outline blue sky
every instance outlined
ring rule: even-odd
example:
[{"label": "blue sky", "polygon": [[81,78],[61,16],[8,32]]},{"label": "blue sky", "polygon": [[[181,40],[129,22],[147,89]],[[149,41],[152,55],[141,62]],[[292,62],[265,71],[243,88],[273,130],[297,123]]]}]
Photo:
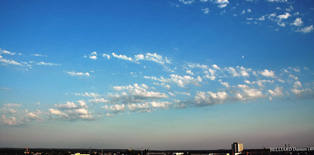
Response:
[{"label": "blue sky", "polygon": [[314,45],[313,25],[314,3],[310,0],[293,1],[289,0],[186,0],[154,1],[134,0],[96,1],[29,1],[1,0],[0,11],[0,125],[0,147],[59,147],[84,148],[89,147],[102,148],[199,149],[229,149],[232,142],[237,141],[244,143],[244,148],[257,148],[281,146],[288,143],[294,146],[303,147],[314,145],[313,105],[314,91],[313,71]]}]

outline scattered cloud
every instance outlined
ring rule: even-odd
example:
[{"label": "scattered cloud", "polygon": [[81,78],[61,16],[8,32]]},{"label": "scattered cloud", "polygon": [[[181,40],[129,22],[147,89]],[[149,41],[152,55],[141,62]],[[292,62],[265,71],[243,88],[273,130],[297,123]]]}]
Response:
[{"label": "scattered cloud", "polygon": [[96,98],[94,99],[90,99],[89,102],[96,103],[108,103],[109,101],[103,98]]},{"label": "scattered cloud", "polygon": [[96,60],[98,57],[98,55],[96,51],[92,52],[87,56],[86,54],[84,57],[87,58],[87,57],[93,60]]},{"label": "scattered cloud", "polygon": [[150,102],[150,103],[153,108],[164,108],[165,109],[169,107],[169,105],[173,104],[172,103],[167,101],[155,102],[157,101],[154,101]]},{"label": "scattered cloud", "polygon": [[0,124],[3,124],[12,126],[20,124],[20,122],[18,122],[17,118],[13,116],[9,117],[5,116],[7,115],[2,115],[0,119]]},{"label": "scattered cloud", "polygon": [[5,50],[4,50],[0,48],[0,54],[6,54],[11,55],[15,55],[16,53]]},{"label": "scattered cloud", "polygon": [[179,2],[182,2],[184,4],[190,4],[194,3],[194,0],[179,0]]},{"label": "scattered cloud", "polygon": [[279,18],[280,20],[284,19],[288,19],[291,15],[288,13],[284,13],[286,14],[278,15],[277,18]]},{"label": "scattered cloud", "polygon": [[103,57],[108,59],[109,60],[110,59],[110,55],[109,54],[105,54],[104,52]]},{"label": "scattered cloud", "polygon": [[12,60],[4,59],[3,56],[0,55],[0,62],[1,62],[6,65],[9,64],[9,65],[13,65],[22,66],[22,64],[18,62],[17,62],[14,60]]},{"label": "scattered cloud", "polygon": [[115,114],[120,113],[125,111],[125,105],[124,104],[120,105],[118,104],[114,104],[116,105],[112,105],[104,109],[106,109],[110,111],[110,112]]},{"label": "scattered cloud", "polygon": [[112,101],[116,100],[121,101],[121,100],[125,102],[130,103],[136,101],[144,100],[157,99],[168,98],[168,97],[165,93],[161,93],[156,91],[149,91],[150,88],[147,85],[143,84],[140,85],[135,83],[136,84],[124,86],[117,86],[113,87],[114,90],[121,93],[113,95],[110,97],[114,99],[110,101]]},{"label": "scattered cloud", "polygon": [[291,25],[298,26],[302,26],[303,22],[301,18],[296,18],[294,22],[292,23],[291,24]]},{"label": "scattered cloud", "polygon": [[[314,28],[313,29],[313,25],[311,25],[306,27],[305,27],[298,30],[297,32],[308,33],[312,32]],[[0,60],[1,62],[1,58]]]},{"label": "scattered cloud", "polygon": [[287,0],[266,0],[269,2],[287,2]]},{"label": "scattered cloud", "polygon": [[79,96],[88,97],[97,98],[101,96],[102,95],[98,95],[100,94],[89,92],[91,93],[87,92],[84,92],[86,93],[74,93],[74,95]]},{"label": "scattered cloud", "polygon": [[263,97],[263,95],[261,91],[255,88],[250,88],[249,86],[240,84],[239,83],[238,88],[239,88],[243,91],[242,95],[241,93],[236,94],[238,95],[238,99],[243,100],[255,99],[258,98]]},{"label": "scattered cloud", "polygon": [[269,93],[273,96],[283,96],[283,88],[281,87],[276,87],[275,90],[268,90]]},{"label": "scattered cloud", "polygon": [[215,93],[210,91],[204,92],[205,91],[200,91],[198,92],[197,92],[195,97],[194,100],[196,105],[202,106],[206,105],[221,104],[225,102],[228,98],[228,94],[225,92],[224,91]]},{"label": "scattered cloud", "polygon": [[263,76],[267,77],[271,77],[274,78],[275,76],[275,72],[274,71],[265,69],[264,71],[260,71],[259,73]]},{"label": "scattered cloud", "polygon": [[52,63],[44,62],[35,63],[38,65],[47,66],[59,66],[61,64]]},{"label": "scattered cloud", "polygon": [[150,107],[148,103],[138,104],[137,104],[131,103],[133,104],[128,104],[127,106],[131,112],[139,111],[140,112],[149,112],[151,111]]},{"label": "scattered cloud", "polygon": [[182,76],[175,74],[170,74],[170,78],[166,78],[162,77],[158,78],[159,77],[154,77],[144,76],[144,78],[149,79],[150,79],[166,83],[174,83],[178,85],[180,87],[185,87],[187,85],[194,85],[199,86],[200,84],[201,81],[202,83],[202,78],[199,76],[195,78],[191,76],[187,75]]},{"label": "scattered cloud", "polygon": [[42,113],[40,110],[30,111],[28,109],[24,109],[20,107],[23,105],[19,104],[9,103],[8,104],[4,104],[2,108],[0,108],[0,114],[1,116],[0,120],[0,124],[12,126],[26,125],[33,122],[37,122],[42,121],[44,120],[42,114]]},{"label": "scattered cloud", "polygon": [[8,103],[3,105],[6,107],[19,107],[23,104],[10,103]]},{"label": "scattered cloud", "polygon": [[114,53],[112,53],[112,56],[119,59],[130,61],[132,62],[134,60],[130,57],[125,56],[127,55],[118,55]]},{"label": "scattered cloud", "polygon": [[75,102],[67,102],[64,104],[59,104],[55,105],[55,108],[52,108],[48,109],[50,113],[50,117],[53,119],[72,120],[70,121],[81,120],[94,120],[94,116],[92,114],[89,110],[87,105],[85,101],[81,100],[77,101],[78,104],[73,103]]},{"label": "scattered cloud", "polygon": [[241,75],[232,67],[228,67],[224,69],[227,70],[233,77],[237,77]]},{"label": "scattered cloud", "polygon": [[87,72],[83,73],[84,72],[80,72],[70,71],[66,73],[70,74],[68,75],[75,76],[84,76],[88,77],[91,75]]},{"label": "scattered cloud", "polygon": [[31,56],[40,57],[48,57],[46,55],[38,54],[31,54]]},{"label": "scattered cloud", "polygon": [[227,6],[229,2],[228,0],[215,0],[214,3],[218,4],[219,9],[220,8],[223,8]]},{"label": "scattered cloud", "polygon": [[209,8],[203,8],[202,11],[204,14],[209,14],[210,11]]}]

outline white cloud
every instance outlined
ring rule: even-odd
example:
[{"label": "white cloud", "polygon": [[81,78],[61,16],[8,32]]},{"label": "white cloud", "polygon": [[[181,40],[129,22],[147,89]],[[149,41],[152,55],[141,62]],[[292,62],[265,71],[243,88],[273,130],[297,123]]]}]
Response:
[{"label": "white cloud", "polygon": [[[216,70],[210,68],[209,67],[208,72],[205,72],[206,76],[206,78],[211,80],[215,80],[216,78],[215,74]],[[210,74],[211,75],[208,74],[209,72]]]},{"label": "white cloud", "polygon": [[171,89],[171,86],[167,84],[163,83],[162,83],[159,85],[169,90]]},{"label": "white cloud", "polygon": [[88,114],[88,110],[83,108],[79,108],[81,109],[76,109],[75,112],[77,112],[79,114],[83,115],[87,115]]},{"label": "white cloud", "polygon": [[167,58],[164,59],[162,56],[155,53],[146,53],[145,58],[145,60],[151,61],[161,64],[170,63],[170,60]]},{"label": "white cloud", "polygon": [[71,71],[66,73],[70,74],[68,75],[75,76],[85,76],[89,77],[90,75],[87,71],[86,73],[80,72]]},{"label": "white cloud", "polygon": [[63,104],[55,105],[56,108],[63,109],[73,109],[77,108],[77,107],[74,102],[66,102],[66,104]]},{"label": "white cloud", "polygon": [[276,13],[272,13],[268,15],[268,19],[273,20],[274,17],[276,17]]},{"label": "white cloud", "polygon": [[241,67],[237,67],[238,71],[239,69],[240,71],[241,76],[245,77],[249,77],[250,76],[249,72],[253,69],[249,68],[246,68],[242,66]]},{"label": "white cloud", "polygon": [[66,116],[66,114],[57,109],[49,108],[51,109],[48,109],[51,114],[61,116]]},{"label": "white cloud", "polygon": [[173,103],[165,101],[160,102],[152,101],[154,102],[150,102],[151,106],[154,108],[167,108]]},{"label": "white cloud", "polygon": [[298,26],[302,26],[303,22],[301,18],[296,18],[296,20],[292,23],[291,24],[291,25]]},{"label": "white cloud", "polygon": [[[54,115],[59,116],[56,118],[61,118],[65,120],[92,120],[94,119],[91,113],[91,112],[88,111],[88,107],[85,101],[81,100],[78,101],[78,105],[73,102],[66,102],[66,104],[62,104],[56,105],[54,106],[58,109],[50,108],[49,111],[52,115]],[[54,118],[53,116],[51,117]]]},{"label": "white cloud", "polygon": [[171,63],[171,61],[166,57],[162,57],[164,56],[159,55],[156,53],[146,53],[145,55],[143,54],[139,54],[134,56],[134,58],[126,56],[127,55],[118,55],[114,53],[112,53],[112,56],[116,58],[132,62],[137,63],[139,64],[141,60],[142,61],[150,61],[155,62],[162,65]]},{"label": "white cloud", "polygon": [[[243,89],[241,90],[245,93],[244,96],[245,95],[249,98],[256,98],[263,97],[263,95],[261,91],[257,89],[248,87],[247,85],[243,85],[240,84],[239,83],[238,88]],[[243,94],[241,96],[243,97]],[[245,101],[245,98],[243,98],[244,99]]]},{"label": "white cloud", "polygon": [[208,67],[209,66],[197,63],[192,63],[188,64],[188,67],[192,68],[196,68],[207,69]]},{"label": "white cloud", "polygon": [[9,114],[14,114],[18,113],[16,109],[4,107],[2,108],[0,108],[0,112],[2,113]]},{"label": "white cloud", "polygon": [[8,103],[3,105],[6,107],[20,107],[22,104]]},{"label": "white cloud", "polygon": [[99,94],[90,92],[91,93],[86,92],[84,93],[75,93],[73,94],[77,96],[90,97],[97,98],[101,96]]},{"label": "white cloud", "polygon": [[142,54],[139,54],[134,56],[136,61],[144,60],[145,58],[146,57]]},{"label": "white cloud", "polygon": [[203,8],[202,11],[204,14],[209,14],[210,11],[209,8]]},{"label": "white cloud", "polygon": [[211,66],[217,70],[220,70],[220,67],[218,65],[214,64]]},{"label": "white cloud", "polygon": [[194,0],[179,0],[179,2],[182,2],[184,4],[190,4],[194,3]]},{"label": "white cloud", "polygon": [[187,92],[179,92],[175,91],[175,94],[179,95],[183,95],[190,96],[191,94]]},{"label": "white cloud", "polygon": [[274,71],[265,69],[264,71],[260,71],[259,73],[263,76],[267,77],[271,77],[274,78],[275,76],[275,72]]},{"label": "white cloud", "polygon": [[41,115],[41,111],[39,110],[34,111],[36,112],[28,112],[28,110],[25,110],[25,114],[26,113],[24,118],[23,121],[23,122],[38,121],[43,120],[40,115]]},{"label": "white cloud", "polygon": [[37,65],[48,66],[57,66],[61,64],[52,63],[44,62],[40,62],[38,63],[37,64]]},{"label": "white cloud", "polygon": [[286,14],[278,15],[277,18],[279,18],[280,20],[289,18],[291,15],[288,13],[284,13]]},{"label": "white cloud", "polygon": [[258,86],[263,87],[264,87],[264,83],[274,83],[274,81],[272,80],[257,80],[256,82]]},{"label": "white cloud", "polygon": [[313,99],[314,97],[314,91],[311,89],[302,89],[292,88],[291,90],[298,98],[305,99]]},{"label": "white cloud", "polygon": [[97,98],[93,99],[90,99],[89,102],[96,103],[107,103],[110,101],[103,99],[105,98]]},{"label": "white cloud", "polygon": [[270,90],[269,88],[268,92],[273,96],[283,96],[283,91],[282,87],[276,87],[275,90]]},{"label": "white cloud", "polygon": [[195,75],[194,74],[191,70],[186,70],[186,73],[191,75]]},{"label": "white cloud", "polygon": [[104,52],[103,57],[108,59],[109,60],[110,59],[110,55],[109,54],[105,54]]},{"label": "white cloud", "polygon": [[229,67],[224,69],[227,70],[233,77],[237,77],[241,75],[232,67]]},{"label": "white cloud", "polygon": [[266,0],[269,2],[287,2],[287,0]]},{"label": "white cloud", "polygon": [[76,101],[78,102],[80,107],[83,108],[88,108],[88,107],[85,101],[83,100],[78,100],[80,101]]},{"label": "white cloud", "polygon": [[135,103],[131,104],[128,104],[127,107],[128,107],[130,111],[134,112],[135,111],[146,112],[150,112],[151,111],[149,106],[148,103],[138,104],[133,104]]},{"label": "white cloud", "polygon": [[224,82],[220,79],[217,81],[219,81],[221,85],[225,86],[227,88],[231,87],[230,86],[228,82]]},{"label": "white cloud", "polygon": [[171,92],[167,92],[172,96],[177,96],[173,93]]},{"label": "white cloud", "polygon": [[298,80],[298,77],[294,75],[290,74],[289,73],[289,77],[295,79],[293,80]]},{"label": "white cloud", "polygon": [[112,53],[112,56],[119,59],[130,61],[132,62],[134,60],[130,57],[125,56],[127,55],[118,55],[114,53]]},{"label": "white cloud", "polygon": [[225,92],[224,91],[220,92],[214,93],[210,91],[206,92],[200,91],[201,92],[197,92],[196,97],[195,95],[194,101],[196,104],[197,105],[207,105],[220,104],[224,102],[228,99],[228,94]]},{"label": "white cloud", "polygon": [[106,116],[109,117],[116,115],[111,113],[106,113]]},{"label": "white cloud", "polygon": [[13,117],[7,117],[6,115],[2,115],[0,120],[0,124],[4,124],[12,126],[19,124],[18,119],[17,121],[16,117],[12,116]]},{"label": "white cloud", "polygon": [[208,2],[208,0],[200,0],[200,2]]},{"label": "white cloud", "polygon": [[89,58],[94,60],[98,58],[96,57],[98,56],[92,55],[90,56],[89,57]]},{"label": "white cloud", "polygon": [[228,0],[215,0],[215,3],[217,3],[219,8],[223,8],[227,6],[229,2]]},{"label": "white cloud", "polygon": [[301,82],[300,81],[296,81],[293,86],[295,88],[301,88],[302,86]]},{"label": "white cloud", "polygon": [[127,92],[122,92],[121,95],[117,96],[118,97],[124,97],[136,99],[155,99],[164,98],[168,98],[168,96],[164,93],[156,92],[152,91],[148,91],[149,87],[147,85],[143,84],[140,85],[135,83],[134,85],[122,86],[116,86],[112,88],[117,91],[122,91],[127,90]]},{"label": "white cloud", "polygon": [[262,21],[265,21],[265,16],[261,16],[261,17],[256,20]]},{"label": "white cloud", "polygon": [[38,54],[31,54],[32,56],[39,57],[48,57],[46,55]]},{"label": "white cloud", "polygon": [[0,54],[6,54],[11,55],[15,55],[16,53],[5,50],[2,50],[0,47]]},{"label": "white cloud", "polygon": [[0,54],[0,62],[5,63],[3,64],[8,64],[22,66],[22,64],[18,62],[17,62],[14,60],[10,60],[4,59]]},{"label": "white cloud", "polygon": [[166,83],[175,83],[180,87],[184,87],[189,84],[196,85],[198,86],[200,84],[198,83],[202,81],[202,78],[198,76],[197,78],[192,77],[187,75],[183,76],[178,75],[174,74],[172,74],[171,73],[170,78],[166,78],[162,77],[159,78],[155,77],[144,76],[144,78],[149,79],[150,79]]},{"label": "white cloud", "polygon": [[[95,60],[96,60],[98,55],[96,51],[92,52],[90,55],[89,53],[89,58]],[[86,57],[88,56],[83,56]]]},{"label": "white cloud", "polygon": [[108,106],[110,107],[108,109],[114,113],[119,113],[125,111],[125,105],[124,104],[120,105],[119,104],[115,104],[115,105]]},{"label": "white cloud", "polygon": [[297,32],[309,33],[313,31],[314,27],[313,29],[313,25],[309,25],[311,26],[308,26],[298,30]]}]

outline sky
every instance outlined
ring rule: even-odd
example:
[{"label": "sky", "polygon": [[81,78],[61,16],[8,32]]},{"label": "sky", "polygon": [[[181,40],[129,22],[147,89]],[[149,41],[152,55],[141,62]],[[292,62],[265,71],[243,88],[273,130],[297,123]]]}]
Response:
[{"label": "sky", "polygon": [[242,142],[246,148],[281,147],[287,144],[297,147],[314,147],[314,110],[314,43],[314,2],[310,0],[110,0],[104,1],[64,0],[0,0],[0,147],[97,148],[116,149],[231,149],[232,142]]}]

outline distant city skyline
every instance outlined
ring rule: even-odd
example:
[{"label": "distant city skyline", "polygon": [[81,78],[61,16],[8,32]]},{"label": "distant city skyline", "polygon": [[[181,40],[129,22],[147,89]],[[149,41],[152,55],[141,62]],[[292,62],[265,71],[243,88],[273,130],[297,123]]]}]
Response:
[{"label": "distant city skyline", "polygon": [[314,106],[314,43],[314,2],[310,0],[187,0],[152,1],[141,0],[89,1],[84,0],[52,1],[31,0],[27,1],[10,0],[1,0],[0,8],[0,147],[5,147],[98,148],[123,149],[127,148],[174,149],[231,149],[230,144],[237,141],[243,143],[244,148],[282,147],[286,144],[298,147],[314,147],[314,116],[313,112]]}]

